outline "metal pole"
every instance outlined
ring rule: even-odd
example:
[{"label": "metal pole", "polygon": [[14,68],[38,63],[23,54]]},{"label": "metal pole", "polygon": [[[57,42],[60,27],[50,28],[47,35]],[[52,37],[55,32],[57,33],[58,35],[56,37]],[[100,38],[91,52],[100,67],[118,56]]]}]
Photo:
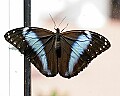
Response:
[{"label": "metal pole", "polygon": [[[31,96],[31,65],[27,59],[25,55],[24,57],[24,96]],[[31,26],[31,0],[24,0],[24,27],[28,27]]]}]

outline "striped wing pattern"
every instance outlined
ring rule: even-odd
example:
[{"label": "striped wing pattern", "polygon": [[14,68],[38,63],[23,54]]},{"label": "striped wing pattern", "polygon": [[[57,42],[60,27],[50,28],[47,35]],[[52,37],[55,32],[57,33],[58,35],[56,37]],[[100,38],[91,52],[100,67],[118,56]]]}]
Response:
[{"label": "striped wing pattern", "polygon": [[36,68],[44,75],[48,77],[52,77],[56,75],[58,73],[62,76],[66,78],[70,78],[76,75],[86,67],[93,59],[106,50],[110,47],[110,44],[108,40],[103,36],[97,33],[91,31],[83,30],[73,30],[60,33],[61,52],[61,56],[62,57],[58,58],[55,51],[55,33],[50,31],[46,29],[34,27],[20,27],[22,28],[17,28],[9,31],[4,35],[5,39],[19,50],[22,54],[26,55],[31,63],[33,63]]}]

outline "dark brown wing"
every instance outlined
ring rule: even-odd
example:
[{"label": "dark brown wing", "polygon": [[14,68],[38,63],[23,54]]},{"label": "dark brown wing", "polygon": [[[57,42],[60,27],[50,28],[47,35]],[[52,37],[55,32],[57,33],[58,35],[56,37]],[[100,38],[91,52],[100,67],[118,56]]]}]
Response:
[{"label": "dark brown wing", "polygon": [[92,60],[100,54],[106,50],[110,47],[110,42],[103,36],[97,33],[89,31],[83,30],[73,30],[69,31],[61,33],[61,53],[62,55],[60,59],[59,60],[59,71],[60,75],[64,76],[62,77],[70,78],[76,75],[86,67],[87,67],[87,66],[91,61]]},{"label": "dark brown wing", "polygon": [[31,63],[33,63],[40,72],[46,76],[54,76],[58,73],[57,68],[57,64],[55,50],[54,46],[55,38],[55,34],[52,32],[48,30],[42,28],[30,27],[25,27],[27,28],[21,27],[23,28],[19,28],[11,30],[6,33],[4,37],[5,37],[6,40],[18,49],[21,53],[26,55]]}]

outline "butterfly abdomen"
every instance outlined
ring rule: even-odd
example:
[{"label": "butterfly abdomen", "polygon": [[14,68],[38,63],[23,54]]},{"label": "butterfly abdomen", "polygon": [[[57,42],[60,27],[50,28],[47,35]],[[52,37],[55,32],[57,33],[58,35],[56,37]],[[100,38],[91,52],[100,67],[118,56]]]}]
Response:
[{"label": "butterfly abdomen", "polygon": [[60,41],[55,41],[55,48],[57,57],[60,58],[61,56],[61,46]]}]

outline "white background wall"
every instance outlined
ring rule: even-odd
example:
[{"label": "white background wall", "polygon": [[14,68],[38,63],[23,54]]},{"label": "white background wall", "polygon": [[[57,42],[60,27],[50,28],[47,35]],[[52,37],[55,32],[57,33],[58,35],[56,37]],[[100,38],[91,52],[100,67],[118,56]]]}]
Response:
[{"label": "white background wall", "polygon": [[[10,59],[9,56],[9,43],[6,42],[4,38],[4,35],[8,30],[22,26],[23,26],[23,0],[10,0],[10,3],[9,0],[5,0],[0,2],[0,14],[1,12],[0,19],[0,26],[1,31],[0,32],[0,59],[0,77],[0,95],[3,96],[24,96],[23,90],[24,86],[23,77],[23,59],[20,53],[16,50],[10,50]],[[9,64],[10,61],[10,66]],[[10,8],[9,6],[10,4]],[[10,47],[12,47],[11,45]]]}]

